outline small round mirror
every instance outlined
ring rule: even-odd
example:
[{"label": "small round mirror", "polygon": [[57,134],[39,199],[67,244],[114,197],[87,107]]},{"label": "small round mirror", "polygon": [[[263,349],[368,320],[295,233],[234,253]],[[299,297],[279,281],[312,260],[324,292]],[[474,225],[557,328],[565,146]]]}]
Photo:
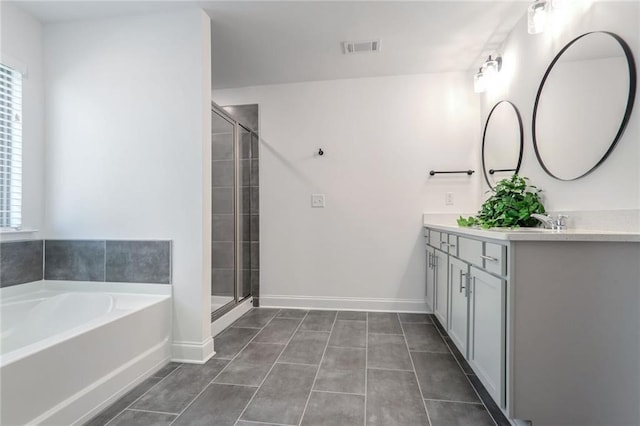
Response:
[{"label": "small round mirror", "polygon": [[520,113],[514,104],[506,100],[501,100],[493,106],[486,120],[483,133],[482,154],[483,171],[487,184],[492,188],[496,182],[508,176],[518,173],[522,161],[523,143],[523,127]]},{"label": "small round mirror", "polygon": [[571,41],[557,54],[547,69],[538,90],[534,106],[532,129],[533,143],[537,158],[543,169],[554,178],[567,181],[574,180],[589,174],[605,161],[620,138],[628,122],[634,102],[636,85],[636,72],[632,53],[625,41],[615,34],[597,31],[584,34]]}]

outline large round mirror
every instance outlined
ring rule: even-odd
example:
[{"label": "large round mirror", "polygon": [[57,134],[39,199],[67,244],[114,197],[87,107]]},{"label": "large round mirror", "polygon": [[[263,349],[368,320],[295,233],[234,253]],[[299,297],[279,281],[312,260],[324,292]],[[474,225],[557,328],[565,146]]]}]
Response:
[{"label": "large round mirror", "polygon": [[557,54],[547,69],[538,90],[534,106],[532,130],[534,148],[538,161],[546,172],[553,177],[565,181],[574,180],[589,174],[606,160],[623,133],[632,111],[636,87],[636,70],[631,50],[624,40],[614,33],[597,31],[584,34],[571,41]]},{"label": "large round mirror", "polygon": [[521,117],[518,110],[514,104],[506,100],[502,100],[495,104],[488,115],[484,127],[482,147],[482,159],[484,176],[488,185],[492,188],[497,181],[517,173],[521,165],[523,146],[523,129]]}]

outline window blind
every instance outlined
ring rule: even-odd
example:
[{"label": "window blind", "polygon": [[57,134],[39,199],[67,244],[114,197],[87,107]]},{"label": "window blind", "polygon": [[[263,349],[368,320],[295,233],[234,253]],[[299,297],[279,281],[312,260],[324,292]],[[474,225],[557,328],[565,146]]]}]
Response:
[{"label": "window blind", "polygon": [[0,228],[17,228],[21,227],[22,189],[22,73],[0,63]]}]

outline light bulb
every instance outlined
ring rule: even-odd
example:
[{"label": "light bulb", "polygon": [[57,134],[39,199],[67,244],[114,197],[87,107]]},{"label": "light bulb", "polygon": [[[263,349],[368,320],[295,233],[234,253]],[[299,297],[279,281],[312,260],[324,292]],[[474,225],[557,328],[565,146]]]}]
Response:
[{"label": "light bulb", "polygon": [[537,34],[543,32],[545,28],[547,20],[547,2],[543,0],[536,0],[528,9],[528,34]]},{"label": "light bulb", "polygon": [[482,69],[478,69],[480,70],[474,75],[474,92],[477,93],[481,93],[485,91],[486,89],[486,82]]}]

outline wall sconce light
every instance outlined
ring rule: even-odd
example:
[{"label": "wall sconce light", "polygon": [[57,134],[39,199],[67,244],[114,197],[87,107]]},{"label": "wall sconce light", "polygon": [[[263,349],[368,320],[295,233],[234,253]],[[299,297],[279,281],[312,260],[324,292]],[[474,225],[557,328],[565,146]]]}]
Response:
[{"label": "wall sconce light", "polygon": [[482,67],[480,67],[478,71],[474,76],[474,92],[477,93],[481,93],[485,91],[486,89],[486,81],[484,77],[484,75],[482,71]]},{"label": "wall sconce light", "polygon": [[549,6],[547,0],[535,0],[535,2],[529,6],[528,11],[528,34],[536,34],[540,33],[544,31],[546,26],[548,16],[548,8]]},{"label": "wall sconce light", "polygon": [[497,56],[494,58],[490,55],[480,68],[478,72],[474,75],[474,92],[481,93],[485,91],[494,84],[497,78],[497,75],[501,68],[502,60],[501,56]]},{"label": "wall sconce light", "polygon": [[486,82],[487,87],[491,86],[495,81],[497,79],[497,75],[501,68],[502,58],[498,55],[494,60],[491,55],[490,55],[483,65],[482,69]]}]

